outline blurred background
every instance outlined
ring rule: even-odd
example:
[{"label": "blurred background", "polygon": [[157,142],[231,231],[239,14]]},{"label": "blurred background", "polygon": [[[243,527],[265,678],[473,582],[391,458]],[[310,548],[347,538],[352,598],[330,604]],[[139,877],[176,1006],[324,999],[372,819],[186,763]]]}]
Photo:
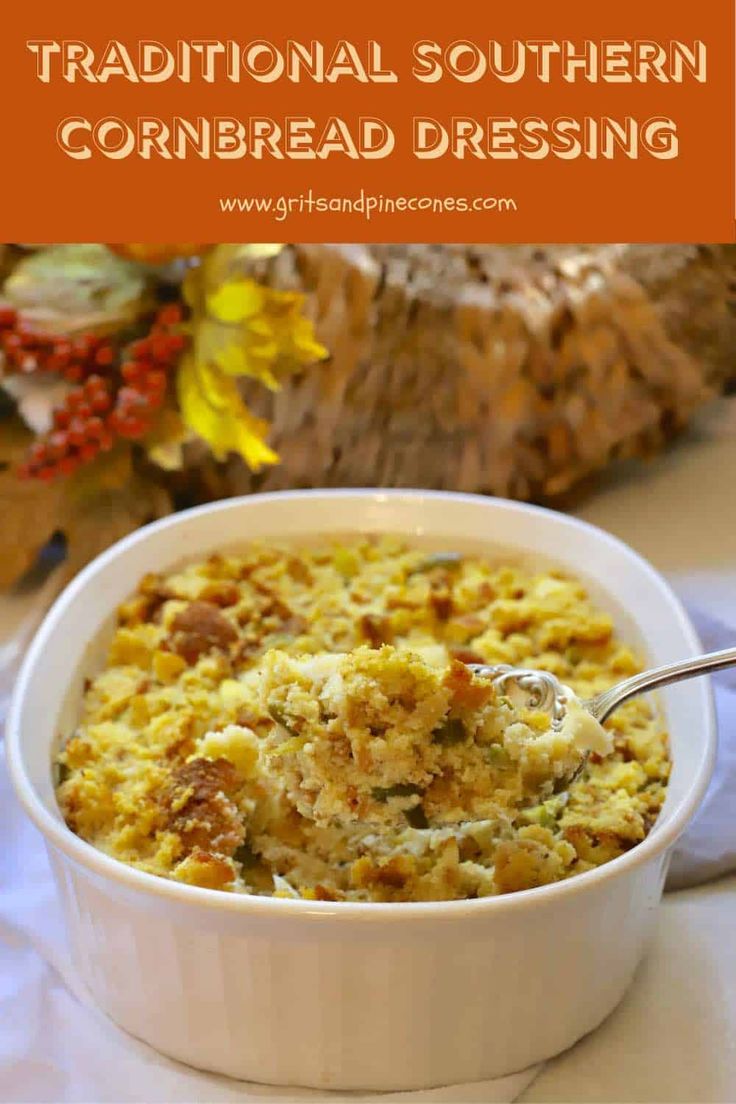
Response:
[{"label": "blurred background", "polygon": [[638,485],[661,477],[649,461],[658,453],[675,469],[689,443],[708,435],[731,436],[723,399],[736,382],[736,246],[675,245],[353,245],[133,244],[0,245],[0,589],[7,595],[43,590],[40,606],[88,559],[133,528],[168,512],[214,498],[260,490],[317,486],[401,486],[442,488],[500,495],[596,513],[595,501],[615,479]]}]

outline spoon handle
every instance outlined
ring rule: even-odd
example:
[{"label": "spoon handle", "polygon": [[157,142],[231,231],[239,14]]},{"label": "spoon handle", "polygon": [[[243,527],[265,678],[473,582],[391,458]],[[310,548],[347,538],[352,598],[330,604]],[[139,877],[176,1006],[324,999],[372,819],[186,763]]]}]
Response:
[{"label": "spoon handle", "polygon": [[718,670],[736,665],[736,646],[646,671],[636,675],[583,703],[588,710],[599,722],[603,722],[617,707],[631,698],[655,689],[712,671]]}]

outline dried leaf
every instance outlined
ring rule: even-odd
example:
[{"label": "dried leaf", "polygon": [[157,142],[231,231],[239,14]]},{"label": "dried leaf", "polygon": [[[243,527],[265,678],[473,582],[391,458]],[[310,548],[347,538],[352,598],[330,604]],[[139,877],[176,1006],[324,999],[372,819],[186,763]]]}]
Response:
[{"label": "dried leaf", "polygon": [[68,496],[71,501],[80,503],[101,493],[115,492],[124,487],[133,477],[133,462],[131,447],[120,440],[111,451],[98,454],[94,462],[80,467],[73,478],[67,481]]},{"label": "dried leaf", "polygon": [[187,294],[193,309],[192,325],[194,354],[199,363],[216,363],[227,375],[253,377],[272,390],[278,389],[280,379],[326,357],[328,352],[315,338],[312,322],[302,315],[303,295],[266,288],[247,278],[230,279],[213,290],[207,289],[205,268],[189,273]]},{"label": "dried leaf", "polygon": [[259,366],[257,372],[258,379],[270,390],[275,391],[279,389],[279,383],[268,365],[269,358],[265,353],[262,358],[259,354],[249,353],[239,345],[233,343],[216,348],[212,351],[212,362],[228,376],[254,376],[254,363],[253,358],[257,355],[262,362]]},{"label": "dried leaf", "polygon": [[145,439],[144,443],[148,457],[152,462],[165,471],[174,471],[181,470],[184,462],[184,446],[193,439],[193,433],[184,423],[178,412],[171,408],[166,408],[160,414],[155,425]]},{"label": "dried leaf", "polygon": [[251,469],[258,470],[262,465],[276,463],[279,457],[264,443],[268,424],[250,413],[238,391],[237,384],[215,366],[199,362],[191,354],[182,360],[177,377],[180,408],[185,423],[206,442],[217,459],[224,460],[228,452],[239,452]]},{"label": "dried leaf", "polygon": [[123,447],[68,478],[50,482],[18,479],[15,469],[33,438],[17,419],[8,419],[0,423],[0,505],[3,523],[0,532],[0,590],[12,586],[34,565],[40,552],[54,533],[63,532],[67,543],[67,558],[58,573],[63,582],[107,546],[146,522],[171,512],[171,503],[164,489],[133,471],[129,449]]},{"label": "dried leaf", "polygon": [[[62,570],[68,579],[90,560],[119,539],[141,526],[171,512],[172,503],[165,489],[134,471],[126,482],[112,491],[101,488],[96,492],[90,487],[88,493],[76,496],[69,494],[63,500],[56,528],[66,533],[68,544],[68,556]],[[69,479],[69,491],[73,492],[75,478]]]},{"label": "dried leaf", "polygon": [[40,551],[54,531],[62,490],[58,484],[19,480],[14,470],[34,437],[15,419],[4,419],[0,425],[0,508],[2,515],[2,526],[0,532],[0,589],[6,589],[24,574],[34,563]]},{"label": "dried leaf", "polygon": [[179,396],[184,422],[208,444],[216,457],[224,459],[228,452],[238,452],[254,470],[277,461],[277,455],[264,443],[268,424],[250,413],[234,380],[240,376],[255,379],[274,392],[279,389],[281,379],[327,356],[327,351],[315,338],[312,323],[302,314],[303,296],[266,287],[245,275],[245,263],[255,257],[271,256],[282,247],[225,244],[212,247],[199,266],[188,273],[183,290],[191,311],[192,354],[179,368]]},{"label": "dried leaf", "polygon": [[54,410],[60,406],[73,386],[63,379],[51,374],[34,374],[30,375],[12,374],[3,377],[0,371],[0,385],[15,400],[19,414],[27,426],[37,434],[47,433],[52,427]]},{"label": "dried leaf", "polygon": [[197,360],[216,363],[229,374],[253,377],[275,390],[279,379],[326,357],[328,352],[315,338],[312,322],[303,315],[304,295],[267,288],[251,278],[246,273],[247,262],[255,257],[271,255],[281,247],[222,244],[215,247],[204,257],[200,266],[189,273],[185,285],[185,295],[192,308],[194,349]]},{"label": "dried leaf", "polygon": [[263,309],[264,290],[253,281],[244,279],[225,283],[212,292],[206,295],[206,310],[213,318],[224,323],[239,323],[251,318]]},{"label": "dried leaf", "polygon": [[79,331],[111,332],[133,322],[147,306],[146,279],[139,267],[115,256],[105,246],[94,244],[63,244],[36,251],[22,258],[5,281],[2,297],[22,315],[23,319],[42,332],[64,334]]}]

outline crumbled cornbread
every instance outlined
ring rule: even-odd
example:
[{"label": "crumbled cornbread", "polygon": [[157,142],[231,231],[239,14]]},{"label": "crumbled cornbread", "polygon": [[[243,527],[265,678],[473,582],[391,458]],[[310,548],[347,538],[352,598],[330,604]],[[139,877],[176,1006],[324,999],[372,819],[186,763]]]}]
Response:
[{"label": "crumbled cornbread", "polygon": [[[505,663],[550,671],[585,699],[638,669],[637,659],[614,635],[611,620],[591,605],[580,582],[555,570],[539,571],[469,556],[412,550],[393,537],[306,548],[259,546],[143,579],[136,594],[121,607],[106,666],[87,686],[78,727],[58,756],[60,806],[70,828],[109,855],[151,873],[206,887],[236,892],[336,901],[449,900],[515,891],[566,878],[618,856],[647,836],[663,802],[669,769],[666,734],[649,704],[637,699],[620,708],[606,725],[615,749],[605,759],[594,753],[573,785],[529,807],[518,807],[518,772],[511,772],[507,808],[490,802],[477,772],[478,756],[496,757],[489,786],[503,782],[516,732],[517,750],[535,746],[528,733],[544,723],[530,710],[519,720],[486,681],[473,678],[464,663]],[[318,772],[304,784],[305,725],[323,725],[348,714],[353,739],[330,744],[346,773],[311,749],[310,771]],[[349,669],[358,681],[329,701],[309,683],[320,666]],[[358,675],[392,690],[378,706],[360,692]],[[386,785],[367,785],[365,752],[373,754]],[[332,815],[350,806],[356,819]]]},{"label": "crumbled cornbread", "polygon": [[581,725],[574,709],[559,730],[552,727],[550,714],[538,709],[521,706],[454,658],[445,669],[434,666],[410,651],[383,644],[377,649],[363,646],[345,655],[330,653],[299,658],[280,651],[269,651],[264,658],[260,688],[262,709],[277,722],[267,744],[290,799],[301,814],[320,823],[335,821],[411,825],[418,827],[489,818],[547,798],[577,772],[589,747],[586,728],[593,729],[595,750],[609,752],[612,744],[595,720]]}]

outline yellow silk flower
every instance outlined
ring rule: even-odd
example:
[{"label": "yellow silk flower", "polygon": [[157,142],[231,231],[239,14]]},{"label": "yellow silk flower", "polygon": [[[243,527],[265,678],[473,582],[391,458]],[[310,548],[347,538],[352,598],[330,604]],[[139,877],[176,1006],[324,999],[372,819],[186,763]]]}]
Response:
[{"label": "yellow silk flower", "polygon": [[328,351],[316,340],[312,323],[302,313],[303,295],[266,288],[240,271],[244,260],[277,252],[278,246],[219,245],[187,277],[184,293],[192,312],[192,351],[180,362],[178,388],[182,418],[188,427],[206,441],[215,456],[221,460],[231,451],[238,452],[253,471],[279,459],[265,442],[269,423],[251,414],[240,393],[236,377],[253,377],[272,391],[279,390],[283,379],[326,357]]}]

